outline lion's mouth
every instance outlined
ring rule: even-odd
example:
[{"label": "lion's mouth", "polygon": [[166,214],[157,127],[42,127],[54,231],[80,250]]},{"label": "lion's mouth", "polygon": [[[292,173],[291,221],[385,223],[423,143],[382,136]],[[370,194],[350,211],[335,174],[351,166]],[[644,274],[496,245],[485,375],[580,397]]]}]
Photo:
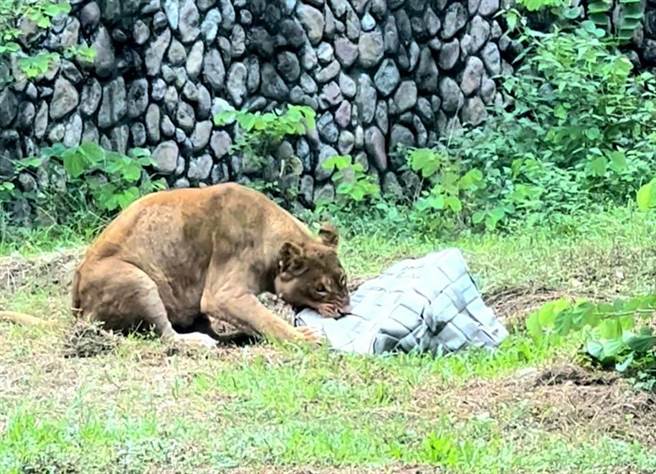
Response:
[{"label": "lion's mouth", "polygon": [[315,309],[324,317],[334,318],[336,319],[341,317],[350,313],[352,308],[349,303],[343,304],[323,303],[325,304],[319,304]]}]

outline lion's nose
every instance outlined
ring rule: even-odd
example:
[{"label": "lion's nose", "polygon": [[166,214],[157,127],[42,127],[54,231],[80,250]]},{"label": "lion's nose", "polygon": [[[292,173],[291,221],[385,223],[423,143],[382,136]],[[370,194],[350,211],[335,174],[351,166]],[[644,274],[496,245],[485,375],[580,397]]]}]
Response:
[{"label": "lion's nose", "polygon": [[347,304],[343,305],[341,309],[341,313],[346,314],[351,312],[352,311],[352,307],[347,301]]}]

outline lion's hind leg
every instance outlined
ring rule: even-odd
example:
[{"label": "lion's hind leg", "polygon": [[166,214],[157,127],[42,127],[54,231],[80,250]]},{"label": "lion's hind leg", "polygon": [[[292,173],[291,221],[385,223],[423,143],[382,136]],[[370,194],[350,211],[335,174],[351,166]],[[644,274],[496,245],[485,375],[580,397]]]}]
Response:
[{"label": "lion's hind leg", "polygon": [[210,347],[216,346],[216,342],[209,335],[198,333],[180,334],[173,328],[155,282],[144,271],[129,263],[111,258],[92,262],[86,262],[85,268],[89,272],[81,272],[80,278],[79,299],[82,315],[93,321],[100,321],[108,329],[124,331],[142,327],[152,327],[162,339],[178,341]]}]

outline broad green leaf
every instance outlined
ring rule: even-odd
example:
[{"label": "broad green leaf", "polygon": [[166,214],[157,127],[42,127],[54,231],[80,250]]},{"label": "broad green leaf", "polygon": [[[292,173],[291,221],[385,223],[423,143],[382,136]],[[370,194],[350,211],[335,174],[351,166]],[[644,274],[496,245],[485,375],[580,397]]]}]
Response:
[{"label": "broad green leaf", "polygon": [[589,164],[589,168],[592,174],[596,176],[604,176],[606,172],[607,166],[607,161],[605,157],[601,156],[592,160]]},{"label": "broad green leaf", "polygon": [[63,162],[64,168],[69,175],[74,178],[78,178],[87,170],[90,163],[88,159],[84,154],[79,152],[75,149],[70,149],[62,155]]},{"label": "broad green leaf", "polygon": [[592,339],[585,342],[586,351],[591,357],[598,360],[602,360],[603,356],[603,345],[598,341]]},{"label": "broad green leaf", "polygon": [[620,363],[616,364],[615,369],[618,372],[623,373],[633,364],[634,360],[634,353],[632,352]]},{"label": "broad green leaf", "polygon": [[124,179],[128,182],[133,183],[139,180],[141,176],[141,166],[135,161],[127,159],[127,163],[124,163],[122,167],[122,175]]},{"label": "broad green leaf", "polygon": [[116,197],[118,206],[122,209],[126,208],[133,202],[139,198],[139,189],[133,186],[127,189],[120,193]]},{"label": "broad green leaf", "polygon": [[573,316],[571,311],[564,310],[557,313],[555,317],[554,324],[554,329],[559,335],[564,336],[569,333],[573,326]]},{"label": "broad green leaf", "polygon": [[455,213],[460,213],[462,210],[462,204],[461,200],[456,197],[452,196],[448,196],[444,198],[444,204],[449,208]]},{"label": "broad green leaf", "polygon": [[43,10],[45,14],[51,17],[55,17],[55,16],[68,14],[71,10],[71,5],[67,2],[63,2],[59,3],[51,3],[47,4]]},{"label": "broad green leaf", "polygon": [[648,183],[642,186],[638,191],[636,199],[638,207],[641,211],[646,211],[655,207],[656,207],[656,177]]},{"label": "broad green leaf", "polygon": [[526,327],[529,334],[534,340],[541,340],[544,336],[544,332],[539,320],[539,315],[537,312],[533,312],[526,320]]},{"label": "broad green leaf", "polygon": [[483,181],[483,174],[480,170],[476,169],[470,169],[465,175],[460,178],[459,184],[462,189],[466,190],[470,190],[477,189],[479,184]]},{"label": "broad green leaf", "polygon": [[472,214],[472,223],[476,224],[480,224],[484,220],[485,216],[485,213],[482,211],[477,211]]},{"label": "broad green leaf", "polygon": [[435,174],[441,165],[442,157],[432,149],[426,148],[418,148],[411,151],[409,156],[410,160],[410,165],[413,171],[420,172],[421,176],[425,178],[429,178]]},{"label": "broad green leaf", "polygon": [[602,360],[614,358],[618,356],[622,351],[626,349],[624,342],[620,336],[619,338],[606,340],[602,342],[602,346],[603,350],[602,355]]},{"label": "broad green leaf", "polygon": [[625,154],[623,151],[613,151],[609,154],[611,161],[611,167],[617,172],[624,171],[627,167],[627,162]]},{"label": "broad green leaf", "polygon": [[653,349],[656,345],[656,336],[652,335],[634,335],[627,339],[626,344],[630,349],[639,353],[645,353]]},{"label": "broad green leaf", "polygon": [[97,144],[90,142],[83,142],[79,147],[80,151],[85,155],[90,164],[96,165],[102,162],[105,158],[105,150]]},{"label": "broad green leaf", "polygon": [[620,338],[622,337],[623,329],[619,318],[614,318],[601,321],[597,328],[598,332],[603,339],[607,339],[611,340]]},{"label": "broad green leaf", "polygon": [[43,165],[44,157],[29,157],[27,158],[22,159],[18,162],[19,168],[19,169],[38,168]]}]

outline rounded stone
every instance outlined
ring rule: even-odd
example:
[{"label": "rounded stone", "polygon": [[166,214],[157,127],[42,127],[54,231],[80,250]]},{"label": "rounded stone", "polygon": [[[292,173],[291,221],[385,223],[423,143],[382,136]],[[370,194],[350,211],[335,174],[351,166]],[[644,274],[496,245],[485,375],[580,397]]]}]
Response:
[{"label": "rounded stone", "polygon": [[55,81],[53,97],[50,106],[50,117],[53,119],[58,119],[64,116],[76,108],[79,103],[79,94],[73,85],[67,80],[61,77]]},{"label": "rounded stone", "polygon": [[460,50],[460,44],[457,38],[453,40],[445,43],[444,43],[440,51],[438,62],[441,69],[446,70],[451,70],[456,64],[459,58]]},{"label": "rounded stone", "polygon": [[155,169],[162,174],[171,174],[176,170],[179,153],[178,145],[173,141],[165,141],[157,146],[153,152],[152,157]]},{"label": "rounded stone", "polygon": [[377,66],[383,58],[384,54],[384,45],[383,36],[380,31],[374,31],[361,34],[358,43],[358,50],[359,56],[358,60],[360,65],[365,68],[369,68]]},{"label": "rounded stone", "polygon": [[467,96],[471,95],[479,89],[485,68],[483,63],[477,56],[470,56],[467,60],[460,85],[462,92]]},{"label": "rounded stone", "polygon": [[247,93],[247,78],[248,72],[246,66],[241,63],[234,63],[230,68],[228,73],[227,88],[229,94],[235,106],[240,107],[243,103],[245,97]]},{"label": "rounded stone", "polygon": [[170,63],[175,66],[183,64],[186,60],[186,52],[184,46],[180,42],[175,39],[173,39],[169,47],[167,56]]},{"label": "rounded stone", "polygon": [[463,94],[458,85],[451,77],[445,77],[440,81],[439,88],[439,92],[442,103],[442,109],[448,113],[454,113],[461,108],[464,102]]},{"label": "rounded stone", "polygon": [[197,158],[192,159],[189,165],[189,169],[187,175],[190,180],[200,181],[208,178],[212,169],[213,163],[211,156],[209,154],[205,154]]},{"label": "rounded stone", "polygon": [[334,52],[337,59],[344,68],[348,68],[354,64],[358,57],[358,46],[345,37],[338,37],[335,41]]},{"label": "rounded stone", "polygon": [[359,114],[359,117],[363,124],[370,124],[374,117],[377,99],[377,93],[371,78],[366,74],[361,74],[358,79],[358,90],[355,99]]},{"label": "rounded stone", "polygon": [[487,112],[486,107],[480,97],[475,96],[466,100],[461,113],[462,124],[469,124],[473,126],[477,126],[483,123],[487,116]]},{"label": "rounded stone", "polygon": [[466,25],[468,17],[467,11],[463,4],[455,2],[451,4],[447,8],[442,27],[441,33],[441,37],[446,40],[451,38]]},{"label": "rounded stone", "polygon": [[366,151],[373,159],[375,165],[380,171],[384,171],[387,169],[388,163],[387,155],[385,147],[385,138],[382,132],[375,126],[367,128],[364,134],[364,142]]},{"label": "rounded stone", "polygon": [[212,121],[208,121],[197,122],[190,138],[193,148],[194,152],[198,152],[204,149],[208,145],[213,127]]},{"label": "rounded stone", "polygon": [[397,87],[400,81],[400,74],[395,62],[391,59],[385,59],[374,76],[374,82],[378,91],[380,92],[383,97],[388,97]]},{"label": "rounded stone", "polygon": [[301,71],[299,62],[296,56],[292,53],[288,51],[280,53],[277,57],[277,69],[286,81],[292,83],[298,80],[300,76]]},{"label": "rounded stone", "polygon": [[315,46],[319,44],[323,36],[325,23],[324,16],[319,10],[309,5],[302,4],[297,7],[296,13],[299,21],[306,31],[309,40]]},{"label": "rounded stone", "polygon": [[414,81],[403,81],[399,86],[394,96],[394,100],[398,113],[403,113],[413,108],[417,101],[417,93],[418,95],[417,87]]}]

